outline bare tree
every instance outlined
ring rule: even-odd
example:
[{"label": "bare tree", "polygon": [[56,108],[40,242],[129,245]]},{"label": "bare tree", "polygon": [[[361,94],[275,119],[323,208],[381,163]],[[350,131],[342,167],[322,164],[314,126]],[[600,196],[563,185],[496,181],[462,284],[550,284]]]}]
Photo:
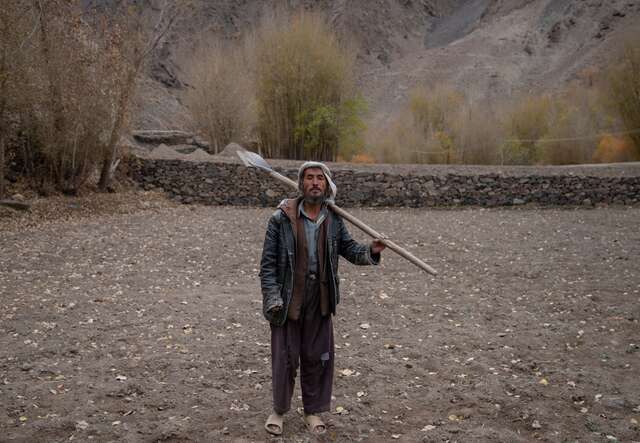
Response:
[{"label": "bare tree", "polygon": [[103,94],[100,87],[105,85],[109,72],[99,68],[105,60],[100,50],[101,45],[93,40],[92,31],[83,20],[83,11],[79,3],[62,0],[33,0],[33,8],[38,15],[37,37],[33,54],[34,59],[26,63],[25,69],[31,73],[23,91],[25,105],[21,112],[23,120],[32,121],[30,134],[35,142],[32,149],[34,157],[41,159],[31,172],[39,180],[41,191],[51,182],[60,190],[67,193],[76,193],[80,187],[89,177],[97,161],[97,155],[101,150],[100,137],[107,120],[103,118],[99,120],[111,106],[109,94]]},{"label": "bare tree", "polygon": [[217,44],[198,50],[191,63],[190,69],[192,89],[187,93],[187,104],[198,129],[204,134],[211,146],[212,153],[217,154],[229,143],[233,141],[241,141],[243,136],[247,134],[254,120],[253,113],[253,80],[247,71],[248,58],[246,49],[239,44],[225,46],[218,42]]},{"label": "bare tree", "polygon": [[0,199],[4,198],[5,192],[5,140],[6,132],[4,128],[6,127],[5,119],[7,92],[8,75],[7,64],[7,54],[8,32],[9,24],[5,8],[0,13],[0,129],[0,157]]},{"label": "bare tree", "polygon": [[7,161],[6,148],[10,133],[8,121],[10,88],[11,84],[18,76],[16,65],[16,60],[19,56],[20,51],[26,41],[32,36],[34,32],[26,32],[27,13],[28,9],[20,0],[6,0],[0,9],[0,199],[4,197],[6,192],[5,177],[5,165]]},{"label": "bare tree", "polygon": [[[149,56],[166,35],[187,1],[153,0],[138,3],[122,0],[95,3],[94,9],[87,9],[87,4],[78,0],[3,0],[0,10],[0,196],[5,194],[5,172],[7,147],[9,142],[9,157],[16,156],[26,176],[33,179],[40,192],[48,192],[51,185],[64,192],[75,193],[99,165],[101,169],[100,188],[105,190],[119,161],[118,142],[126,123],[130,103],[135,92],[136,80]],[[18,144],[15,134],[22,134]]]},{"label": "bare tree", "polygon": [[175,23],[186,3],[164,0],[160,6],[158,16],[150,31],[145,31],[147,18],[142,7],[132,9],[127,1],[120,1],[113,19],[117,27],[122,31],[116,44],[120,53],[127,62],[120,78],[112,128],[104,151],[98,188],[102,191],[108,190],[114,172],[120,161],[118,150],[118,145],[129,111],[131,102],[135,92],[136,82],[144,64]]}]

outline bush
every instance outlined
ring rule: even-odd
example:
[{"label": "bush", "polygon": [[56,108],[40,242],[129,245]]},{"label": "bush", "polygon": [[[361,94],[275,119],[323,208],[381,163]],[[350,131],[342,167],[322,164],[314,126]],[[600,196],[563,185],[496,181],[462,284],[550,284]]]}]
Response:
[{"label": "bush", "polygon": [[508,138],[502,147],[504,164],[533,164],[538,162],[541,156],[538,141],[549,133],[549,121],[548,116],[551,110],[551,100],[549,96],[526,96],[515,104],[510,110],[506,118],[506,134]]},{"label": "bush", "polygon": [[452,163],[457,162],[459,155],[453,127],[453,123],[459,114],[461,107],[464,102],[464,96],[456,91],[444,86],[438,86],[434,88],[419,87],[412,92],[409,102],[409,107],[414,127],[422,132],[422,136],[425,141],[424,146],[415,153],[421,158],[417,162],[438,163]]},{"label": "bush", "polygon": [[538,141],[540,156],[540,162],[544,164],[578,164],[591,162],[598,143],[597,129],[605,126],[605,119],[593,91],[586,88],[573,88],[561,96],[554,98],[551,102],[549,111],[547,115],[547,134]]},{"label": "bush", "polygon": [[24,3],[19,0],[6,0],[0,9],[0,200],[5,196],[5,166],[14,158],[15,150],[10,150],[6,147],[15,143],[16,130],[11,117],[16,114],[16,106],[18,101],[16,92],[24,71],[26,54],[22,48],[28,34],[29,21],[25,9]]},{"label": "bush", "polygon": [[361,139],[362,121],[360,117],[363,107],[354,90],[352,57],[350,52],[341,45],[321,16],[307,13],[301,13],[290,19],[274,19],[263,24],[259,30],[256,40],[256,78],[257,130],[262,148],[267,156],[301,159],[335,160],[340,150],[349,155],[357,150]]},{"label": "bush", "polygon": [[198,50],[191,65],[191,83],[193,87],[187,95],[187,104],[199,131],[203,133],[212,147],[212,153],[218,153],[231,141],[240,141],[247,137],[249,132],[254,125],[254,95],[248,54],[240,44],[224,46],[219,43],[207,48]]},{"label": "bush", "polygon": [[372,145],[372,150],[380,161],[441,164],[499,164],[504,162],[504,152],[501,148],[505,138],[505,126],[500,117],[504,113],[504,107],[496,106],[484,101],[471,102],[461,93],[449,87],[441,85],[430,88],[423,86],[414,89],[405,108],[398,113],[383,131],[372,131],[369,137]]},{"label": "bush", "polygon": [[431,136],[439,132],[451,132],[451,124],[454,118],[459,112],[460,108],[464,102],[464,96],[460,93],[452,89],[445,86],[437,86],[433,88],[427,88],[423,86],[415,89],[411,94],[409,101],[409,107],[413,119],[415,123],[423,132],[427,136]]},{"label": "bush", "polygon": [[635,151],[633,141],[627,137],[618,137],[607,135],[602,138],[598,145],[597,149],[593,154],[593,161],[596,162],[601,163],[624,162],[638,160],[638,156]]},{"label": "bush", "polygon": [[609,102],[611,106],[619,115],[627,131],[633,132],[628,135],[635,145],[636,155],[640,158],[640,34],[636,34],[626,45],[620,60],[610,71],[608,75],[608,88]]},{"label": "bush", "polygon": [[103,55],[104,48],[91,41],[92,31],[82,19],[82,11],[78,5],[53,0],[49,2],[29,4],[22,3],[15,11],[25,15],[33,28],[30,38],[17,42],[19,50],[24,56],[14,68],[20,73],[7,97],[15,121],[14,130],[22,139],[19,161],[25,174],[36,180],[37,187],[42,191],[52,186],[65,192],[75,193],[93,172],[100,159],[112,108],[113,102],[110,73],[118,66],[112,66]]},{"label": "bush", "polygon": [[351,159],[359,155],[367,155],[365,152],[365,134],[367,127],[362,117],[367,112],[368,106],[364,99],[359,96],[344,101],[339,114],[338,126],[339,128],[338,151],[339,155],[347,159]]},{"label": "bush", "polygon": [[536,96],[530,95],[518,98],[510,105],[502,103],[493,104],[486,101],[472,102],[459,93],[446,87],[435,87],[431,89],[420,87],[413,92],[405,108],[394,117],[391,124],[383,131],[372,132],[369,137],[378,160],[390,162],[486,164],[564,164],[587,163],[591,161],[599,139],[598,132],[612,125],[611,117],[602,112],[597,88],[573,87],[555,96]]},{"label": "bush", "polygon": [[420,149],[425,142],[420,131],[416,130],[413,126],[407,110],[403,110],[401,114],[394,116],[392,121],[383,126],[371,125],[367,135],[367,143],[371,146],[370,152],[375,158],[377,162],[386,163],[404,163],[411,162],[412,151]]},{"label": "bush", "polygon": [[498,111],[495,106],[481,102],[474,104],[465,104],[456,115],[451,125],[456,142],[457,158],[461,164],[498,164],[502,163],[499,147],[504,137]]},{"label": "bush", "polygon": [[177,16],[177,2],[165,3],[153,27],[147,25],[143,6],[119,2],[83,9],[83,2],[56,0],[33,2],[6,0],[0,13],[0,164],[3,168],[6,141],[11,141],[11,151],[22,174],[30,178],[42,193],[52,188],[75,194],[88,178],[100,170],[99,187],[106,188],[120,158],[119,143],[121,134],[126,127],[129,105],[135,92],[135,83],[144,61]]},{"label": "bush", "polygon": [[356,154],[351,158],[351,162],[356,163],[366,164],[370,164],[375,163],[375,158],[369,154],[363,152],[361,153]]},{"label": "bush", "polygon": [[592,161],[600,139],[600,133],[605,132],[613,123],[613,119],[603,109],[601,101],[599,84],[591,87],[580,85],[572,85],[562,92],[553,96],[528,96],[520,99],[507,115],[507,140],[503,147],[506,153],[505,163],[528,164],[552,164],[556,165],[588,163]]}]

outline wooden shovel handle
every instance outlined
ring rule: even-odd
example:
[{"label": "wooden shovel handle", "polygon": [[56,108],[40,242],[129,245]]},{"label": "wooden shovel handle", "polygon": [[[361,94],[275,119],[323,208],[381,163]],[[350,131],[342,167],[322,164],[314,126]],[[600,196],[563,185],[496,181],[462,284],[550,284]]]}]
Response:
[{"label": "wooden shovel handle", "polygon": [[[412,254],[408,251],[382,235],[361,221],[333,203],[329,201],[328,206],[337,214],[348,221],[373,238],[379,240],[387,247],[428,273],[434,275],[438,274],[436,270]],[[276,179],[296,189],[298,188],[298,184],[294,181],[273,170],[269,170],[269,174]]]},{"label": "wooden shovel handle", "polygon": [[386,238],[376,231],[358,219],[329,201],[328,205],[334,212],[354,225],[373,238],[378,240],[390,249],[411,262],[425,271],[433,275],[437,275],[437,271],[405,249],[401,247],[392,241]]}]

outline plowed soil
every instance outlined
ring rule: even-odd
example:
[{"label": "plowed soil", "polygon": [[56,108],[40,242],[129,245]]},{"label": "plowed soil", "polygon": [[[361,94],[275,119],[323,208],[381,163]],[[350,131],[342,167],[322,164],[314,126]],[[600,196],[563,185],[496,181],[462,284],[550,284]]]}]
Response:
[{"label": "plowed soil", "polygon": [[[378,268],[340,263],[342,299],[334,324],[337,348],[333,411],[325,415],[329,428],[322,441],[583,442],[640,441],[640,265],[640,208],[602,208],[589,210],[527,209],[511,210],[352,210],[357,215],[435,267],[441,274],[432,278],[387,250]],[[258,271],[264,231],[271,209],[161,205],[124,214],[87,216],[25,228],[14,224],[0,226],[0,440],[30,442],[97,441],[153,442],[160,441],[270,441],[262,426],[270,408],[269,325],[262,319]],[[296,410],[286,416],[284,441],[311,441]],[[361,242],[366,239],[352,227],[351,231]]]}]

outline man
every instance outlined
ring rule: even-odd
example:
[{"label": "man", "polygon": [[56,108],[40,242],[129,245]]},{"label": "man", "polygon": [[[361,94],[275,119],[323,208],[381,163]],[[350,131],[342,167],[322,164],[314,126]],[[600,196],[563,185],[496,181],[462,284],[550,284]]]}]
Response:
[{"label": "man", "polygon": [[283,200],[269,220],[263,250],[260,274],[263,299],[263,312],[271,327],[271,340],[273,411],[265,423],[265,428],[270,434],[281,435],[283,430],[283,416],[290,408],[297,368],[300,367],[305,426],[314,434],[323,434],[327,428],[318,414],[330,410],[334,362],[334,346],[332,321],[339,299],[338,254],[357,265],[379,264],[381,251],[386,247],[376,239],[369,245],[363,245],[352,239],[342,220],[327,207],[326,202],[335,198],[336,189],[327,166],[317,162],[306,162],[298,170],[298,186],[303,197]]}]

